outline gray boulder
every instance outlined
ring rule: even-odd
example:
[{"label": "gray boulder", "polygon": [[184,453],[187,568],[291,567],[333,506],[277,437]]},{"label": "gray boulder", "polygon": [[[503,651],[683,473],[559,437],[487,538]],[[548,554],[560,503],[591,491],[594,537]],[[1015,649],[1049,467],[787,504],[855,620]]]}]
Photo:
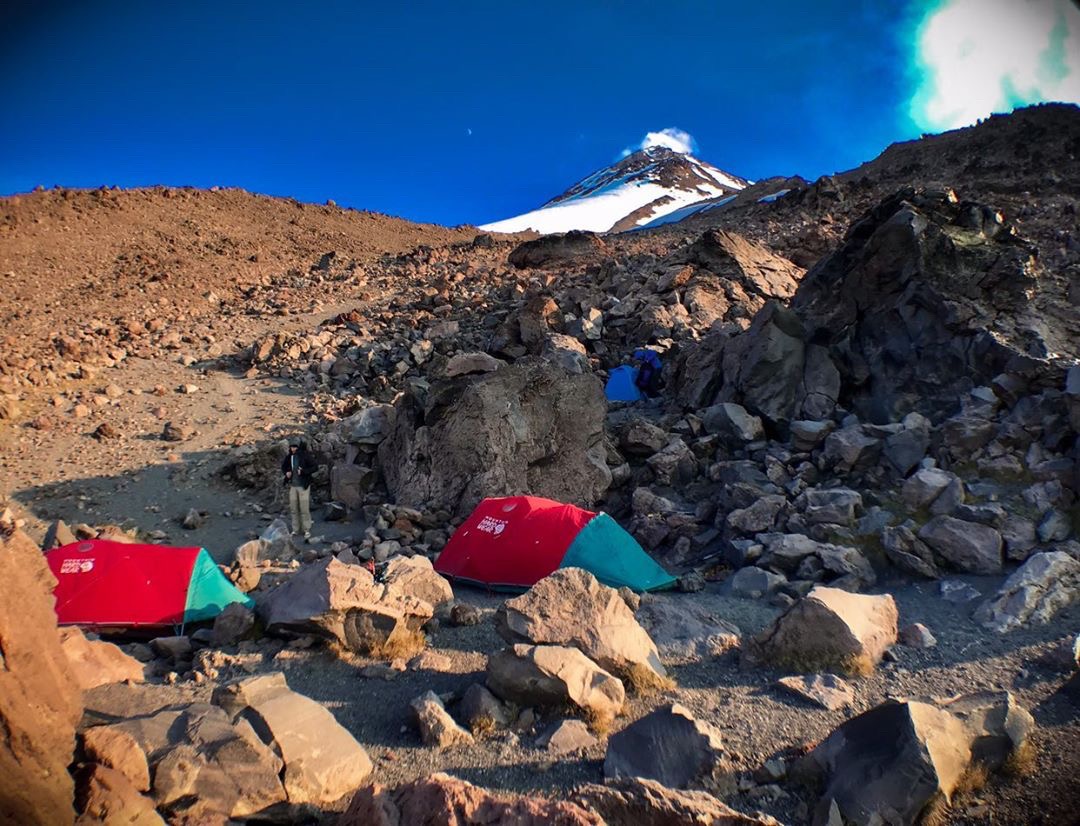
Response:
[{"label": "gray boulder", "polygon": [[726,770],[721,732],[712,725],[696,719],[688,709],[678,704],[666,704],[628,726],[610,738],[604,762],[604,776],[611,779],[632,778],[650,779],[673,788],[700,788],[705,784],[714,784]]},{"label": "gray boulder", "polygon": [[904,572],[931,579],[937,579],[940,575],[932,552],[926,544],[920,540],[910,528],[902,526],[887,527],[882,530],[882,544],[886,555],[892,564]]},{"label": "gray boulder", "polygon": [[497,696],[524,706],[561,707],[569,703],[587,714],[601,726],[608,724],[622,711],[625,700],[625,688],[620,680],[597,665],[577,649],[563,646],[547,645],[532,646],[518,644],[502,650],[489,657],[486,675],[487,685]]},{"label": "gray boulder", "polygon": [[365,750],[322,704],[290,690],[282,673],[276,672],[234,682],[215,691],[214,702],[226,711],[234,721],[247,720],[285,764],[282,778],[289,802],[293,804],[323,804],[335,801],[364,782],[371,773],[372,764]]},{"label": "gray boulder", "polygon": [[764,429],[760,417],[751,415],[743,406],[733,403],[723,403],[703,409],[700,413],[703,427],[707,433],[718,435],[724,443],[734,447],[739,447],[764,438]]},{"label": "gray boulder", "polygon": [[1080,600],[1080,562],[1062,551],[1035,553],[1005,581],[995,596],[980,606],[975,613],[975,620],[989,630],[1002,633],[1024,626],[1049,623],[1057,613]]},{"label": "gray boulder", "polygon": [[873,596],[856,594],[818,585],[743,647],[749,663],[768,663],[802,672],[814,672],[837,669],[846,674],[864,675],[872,671],[887,649],[896,643],[898,614],[894,600],[890,595]]},{"label": "gray boulder", "polygon": [[783,677],[776,684],[783,689],[830,711],[838,710],[854,704],[855,694],[849,683],[834,674],[817,674],[813,675]]},{"label": "gray boulder", "polygon": [[590,573],[578,568],[564,568],[556,571],[536,584],[526,593],[507,601],[496,615],[496,627],[506,642],[530,642],[535,644],[573,646],[604,668],[620,675],[639,668],[661,677],[666,675],[655,644],[617,591],[602,584]]},{"label": "gray boulder", "polygon": [[728,581],[731,592],[733,596],[756,599],[771,594],[786,582],[786,578],[772,572],[756,566],[748,566],[738,570]]},{"label": "gray boulder", "polygon": [[[924,468],[916,472],[904,482],[901,491],[901,497],[906,505],[913,510],[930,508],[938,497],[951,487],[960,487],[960,501],[962,501],[962,482],[956,475],[937,468]],[[939,513],[951,511],[953,507],[949,507]],[[954,506],[960,502],[953,502]]]},{"label": "gray boulder", "polygon": [[710,659],[737,647],[739,643],[740,631],[736,626],[700,605],[688,604],[686,600],[658,593],[644,600],[636,614],[636,618],[646,630],[666,662],[694,662]]},{"label": "gray boulder", "polygon": [[434,615],[434,609],[430,603],[399,591],[392,584],[376,583],[371,573],[363,566],[343,563],[333,556],[305,566],[274,590],[259,597],[257,611],[270,631],[279,630],[318,634],[336,639],[350,648],[365,653],[375,653],[379,649],[410,637]]},{"label": "gray boulder", "polygon": [[483,497],[529,493],[588,506],[596,502],[612,482],[603,432],[607,406],[602,383],[592,374],[571,375],[549,363],[526,362],[481,375],[471,375],[436,383],[425,394],[415,389],[398,401],[395,428],[379,448],[380,463],[389,490],[399,504],[422,508],[441,508],[465,516]]},{"label": "gray boulder", "polygon": [[859,425],[843,428],[832,433],[825,439],[823,454],[826,462],[838,472],[847,473],[868,469],[877,461],[881,447],[881,440],[866,434]]},{"label": "gray boulder", "polygon": [[813,822],[825,825],[831,809],[855,826],[871,826],[882,823],[915,824],[929,803],[939,796],[948,802],[972,763],[978,763],[991,771],[999,769],[1014,752],[1025,745],[1035,726],[1030,714],[1018,706],[1008,692],[986,692],[960,697],[939,707],[926,702],[890,700],[844,723],[825,739],[796,768],[796,774],[806,780],[817,779],[823,783],[823,792]]},{"label": "gray boulder", "polygon": [[733,809],[706,791],[672,789],[655,781],[642,778],[623,778],[602,784],[586,784],[577,788],[573,799],[592,811],[598,812],[608,826],[702,826],[779,826],[780,822],[762,812],[749,815]]},{"label": "gray boulder", "polygon": [[933,518],[920,529],[918,537],[938,555],[960,571],[981,574],[996,574],[1002,571],[1002,551],[1003,543],[1001,535],[997,530],[988,526],[964,521],[949,516],[941,515]]}]

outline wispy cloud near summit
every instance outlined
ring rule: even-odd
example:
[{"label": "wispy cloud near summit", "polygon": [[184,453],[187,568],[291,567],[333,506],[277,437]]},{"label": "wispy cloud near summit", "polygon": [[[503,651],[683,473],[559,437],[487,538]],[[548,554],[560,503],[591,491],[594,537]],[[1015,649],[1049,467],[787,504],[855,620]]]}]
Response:
[{"label": "wispy cloud near summit", "polygon": [[697,150],[697,144],[692,135],[685,131],[674,127],[670,127],[654,132],[648,132],[639,144],[624,149],[620,157],[625,157],[636,151],[656,147],[665,147],[682,154],[691,154]]}]

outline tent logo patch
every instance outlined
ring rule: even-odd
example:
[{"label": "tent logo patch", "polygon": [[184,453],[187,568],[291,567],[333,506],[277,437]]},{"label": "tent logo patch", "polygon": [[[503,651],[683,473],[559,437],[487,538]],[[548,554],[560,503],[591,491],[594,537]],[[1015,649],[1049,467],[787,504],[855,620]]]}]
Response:
[{"label": "tent logo patch", "polygon": [[94,566],[94,558],[89,559],[66,559],[61,563],[60,574],[85,573],[90,572]]},{"label": "tent logo patch", "polygon": [[478,530],[498,536],[506,529],[508,522],[504,520],[497,519],[486,515],[477,526]]}]

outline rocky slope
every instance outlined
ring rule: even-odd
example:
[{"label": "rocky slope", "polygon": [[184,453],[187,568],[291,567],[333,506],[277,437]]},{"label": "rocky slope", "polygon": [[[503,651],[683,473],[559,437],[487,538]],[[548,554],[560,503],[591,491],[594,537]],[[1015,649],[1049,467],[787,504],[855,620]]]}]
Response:
[{"label": "rocky slope", "polygon": [[[67,516],[79,532],[205,545],[256,598],[258,614],[127,651],[147,661],[147,687],[104,685],[88,696],[82,736],[134,736],[155,772],[127,802],[144,807],[144,791],[166,817],[293,815],[403,824],[421,810],[444,822],[688,823],[1065,822],[1077,809],[1076,639],[1080,617],[1080,333],[1076,308],[1080,255],[1074,227],[1079,110],[1048,105],[891,150],[859,170],[814,182],[779,181],[682,222],[641,231],[523,238],[401,226],[380,242],[308,233],[262,281],[235,289],[211,285],[237,258],[185,257],[168,297],[180,304],[213,288],[222,302],[167,319],[136,289],[110,301],[109,319],[139,308],[145,332],[71,315],[76,332],[36,363],[8,360],[0,443],[8,494],[27,532],[44,541],[49,520]],[[621,595],[576,572],[557,574],[516,600],[447,585],[428,565],[479,497],[540,492],[608,511],[681,579],[679,593]],[[281,509],[276,469],[283,435],[303,430],[318,456],[316,542],[295,546],[268,525]],[[271,700],[319,718],[348,767],[289,790],[307,755],[294,728],[246,737],[240,718],[270,712]],[[666,383],[660,399],[625,406],[604,401],[602,379],[641,345],[661,353]],[[58,234],[35,253],[33,210],[6,237],[22,250],[21,268],[63,293],[49,258],[76,259]],[[104,798],[109,776],[83,745],[79,793]],[[197,768],[206,803],[194,809],[169,752],[178,748]],[[10,334],[33,345],[44,321],[11,297]],[[114,241],[80,236],[79,255],[114,265]],[[87,203],[103,226],[114,207]],[[308,207],[324,229],[334,210]],[[184,719],[163,741],[158,725]],[[217,760],[220,743],[242,758]]]}]

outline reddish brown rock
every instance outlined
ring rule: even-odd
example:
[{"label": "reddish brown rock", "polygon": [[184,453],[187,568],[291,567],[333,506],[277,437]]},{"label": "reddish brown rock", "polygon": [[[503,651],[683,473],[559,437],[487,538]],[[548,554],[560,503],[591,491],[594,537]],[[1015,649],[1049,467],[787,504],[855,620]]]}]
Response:
[{"label": "reddish brown rock", "polygon": [[36,545],[16,527],[8,512],[0,516],[0,726],[0,822],[48,826],[74,822],[75,813],[73,807],[74,785],[67,771],[74,750],[75,728],[82,711],[80,694],[70,666],[60,644],[52,594],[56,582]]},{"label": "reddish brown rock", "polygon": [[109,826],[164,826],[164,821],[155,809],[153,801],[141,794],[122,772],[95,763],[80,767],[77,776],[78,783],[76,802],[81,813],[76,822],[77,826],[89,826],[93,824],[105,824]]},{"label": "reddish brown rock", "polygon": [[377,785],[359,790],[345,813],[338,821],[338,826],[604,826],[604,821],[597,815],[569,802],[551,801],[533,797],[510,799],[498,798],[488,791],[445,774],[437,773],[425,779],[404,785],[393,791]]},{"label": "reddish brown rock", "polygon": [[139,682],[144,681],[144,665],[137,660],[126,654],[116,645],[102,641],[88,639],[79,628],[70,627],[60,629],[61,645],[70,665],[79,688],[84,691],[102,685],[126,681]]},{"label": "reddish brown rock", "polygon": [[139,744],[131,734],[105,725],[87,729],[82,735],[83,750],[88,761],[121,772],[139,792],[150,791],[150,774],[146,755]]}]

